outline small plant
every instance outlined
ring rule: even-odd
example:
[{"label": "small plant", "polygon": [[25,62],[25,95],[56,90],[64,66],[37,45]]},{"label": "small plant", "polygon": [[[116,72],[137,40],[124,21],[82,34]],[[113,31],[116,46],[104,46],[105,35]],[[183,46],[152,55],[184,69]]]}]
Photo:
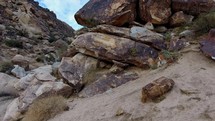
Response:
[{"label": "small plant", "polygon": [[50,36],[48,40],[50,43],[57,41],[57,40],[53,34],[50,34]]},{"label": "small plant", "polygon": [[29,36],[27,31],[23,30],[19,30],[21,31],[18,31],[17,35],[25,37],[28,37]]},{"label": "small plant", "polygon": [[137,49],[136,48],[132,48],[130,49],[130,53],[132,56],[136,56],[137,54]]},{"label": "small plant", "polygon": [[199,33],[203,33],[201,34],[208,32],[210,29],[215,27],[215,21],[214,23],[215,19],[215,12],[214,10],[208,13],[199,15],[199,16],[194,22],[192,26],[193,30],[194,30]]},{"label": "small plant", "polygon": [[166,41],[170,41],[171,39],[171,33],[170,32],[166,32],[164,36]]},{"label": "small plant", "polygon": [[0,65],[0,72],[6,73],[10,73],[10,72],[14,67],[12,63],[8,61],[4,62],[1,62]]},{"label": "small plant", "polygon": [[162,50],[162,52],[161,52],[165,59],[172,61],[170,60],[176,60],[179,56],[180,55],[176,52],[171,52],[167,50]]},{"label": "small plant", "polygon": [[5,45],[9,46],[9,47],[22,48],[23,48],[23,46],[22,42],[16,40],[10,39],[12,40],[8,40],[4,41]]},{"label": "small plant", "polygon": [[24,117],[22,120],[23,121],[46,121],[51,118],[52,118],[59,113],[64,111],[67,110],[68,110],[68,106],[67,106],[65,98],[61,96],[51,96],[49,97],[48,97],[36,100],[33,103],[29,108]]}]

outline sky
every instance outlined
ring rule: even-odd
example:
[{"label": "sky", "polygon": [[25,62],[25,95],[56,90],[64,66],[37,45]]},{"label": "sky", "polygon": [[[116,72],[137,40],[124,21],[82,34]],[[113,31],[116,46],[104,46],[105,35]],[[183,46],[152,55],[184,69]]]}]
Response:
[{"label": "sky", "polygon": [[83,26],[78,25],[76,21],[75,20],[74,16],[77,11],[89,1],[90,0],[34,0],[38,2],[39,2],[40,6],[43,6],[41,7],[47,8],[52,11],[57,15],[57,18],[65,22],[71,26],[76,30],[81,28]]}]

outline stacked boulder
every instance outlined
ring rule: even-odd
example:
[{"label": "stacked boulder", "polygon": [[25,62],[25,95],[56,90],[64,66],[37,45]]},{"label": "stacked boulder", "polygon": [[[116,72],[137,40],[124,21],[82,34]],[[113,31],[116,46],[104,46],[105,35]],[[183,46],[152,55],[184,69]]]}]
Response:
[{"label": "stacked boulder", "polygon": [[[75,18],[78,23],[86,27],[84,29],[77,31],[75,39],[71,45],[72,51],[76,50],[73,56],[63,58],[59,68],[59,73],[66,83],[75,88],[78,92],[81,91],[81,96],[88,97],[100,93],[102,93],[110,89],[121,85],[138,77],[135,73],[129,76],[125,76],[127,72],[125,68],[132,65],[142,68],[155,68],[167,63],[169,58],[165,58],[165,52],[172,51],[177,51],[181,49],[186,45],[186,41],[184,39],[176,38],[170,42],[167,42],[163,32],[159,33],[155,32],[154,26],[167,25],[174,27],[191,23],[194,18],[193,15],[197,15],[202,12],[206,12],[214,7],[214,1],[208,0],[191,1],[175,0],[110,0],[106,1],[102,0],[91,0],[75,14]],[[101,70],[109,70],[104,73],[101,74]],[[149,22],[145,25],[140,24]],[[208,9],[204,9],[206,5]],[[194,12],[196,8],[198,11]],[[135,22],[137,21],[142,23]]]}]

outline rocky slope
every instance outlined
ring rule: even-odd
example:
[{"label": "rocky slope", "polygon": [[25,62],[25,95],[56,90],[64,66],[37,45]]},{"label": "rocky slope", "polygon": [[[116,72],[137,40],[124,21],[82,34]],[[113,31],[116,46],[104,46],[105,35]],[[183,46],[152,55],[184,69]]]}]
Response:
[{"label": "rocky slope", "polygon": [[[38,6],[38,4],[30,0],[26,1],[19,1],[13,0],[7,2],[1,1],[2,21],[1,27],[2,35],[2,53],[1,57],[0,74],[0,97],[9,99],[6,103],[12,102],[7,107],[3,106],[3,112],[0,116],[4,121],[16,121],[21,120],[44,121],[65,110],[70,110],[50,120],[76,120],[80,121],[111,120],[126,120],[130,121],[149,120],[183,120],[185,117],[191,120],[213,120],[213,105],[209,106],[214,99],[212,86],[214,85],[212,80],[213,76],[213,68],[214,64],[199,51],[201,49],[204,54],[214,59],[214,29],[211,30],[208,36],[202,33],[199,33],[214,27],[215,13],[212,9],[215,7],[215,1],[209,0],[190,1],[176,0],[164,0],[160,1],[152,0],[145,1],[141,0],[114,0],[110,1],[98,0],[91,0],[76,13],[75,18],[79,24],[86,26],[73,34],[73,29],[64,23],[56,19],[55,15],[49,11]],[[62,96],[66,98],[72,97],[68,101],[69,108],[65,106]],[[185,115],[192,112],[197,114]],[[37,113],[42,110],[45,113]],[[204,40],[200,42],[201,46],[198,44],[200,40]],[[175,113],[180,114],[175,117]],[[202,110],[198,110],[201,106]],[[168,78],[161,78],[164,76]],[[59,101],[58,105],[55,104]]]}]

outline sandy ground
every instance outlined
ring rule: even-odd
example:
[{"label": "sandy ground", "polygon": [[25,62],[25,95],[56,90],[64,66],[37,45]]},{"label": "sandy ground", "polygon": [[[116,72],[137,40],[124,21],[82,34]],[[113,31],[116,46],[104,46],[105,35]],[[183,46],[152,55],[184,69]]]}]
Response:
[{"label": "sandy ground", "polygon": [[[175,63],[170,66],[166,68],[165,67],[150,71],[145,71],[141,72],[141,78],[123,85],[117,88],[110,90],[106,93],[89,98],[77,98],[69,103],[70,110],[58,115],[49,121],[215,121],[215,62],[205,56],[199,52],[187,52]],[[165,95],[165,99],[161,101],[156,103],[152,102],[144,103],[146,104],[141,103],[141,88],[147,84],[161,76],[165,76],[174,80],[176,84],[171,92]],[[116,112],[121,108],[124,112],[121,116],[116,116]]]}]

